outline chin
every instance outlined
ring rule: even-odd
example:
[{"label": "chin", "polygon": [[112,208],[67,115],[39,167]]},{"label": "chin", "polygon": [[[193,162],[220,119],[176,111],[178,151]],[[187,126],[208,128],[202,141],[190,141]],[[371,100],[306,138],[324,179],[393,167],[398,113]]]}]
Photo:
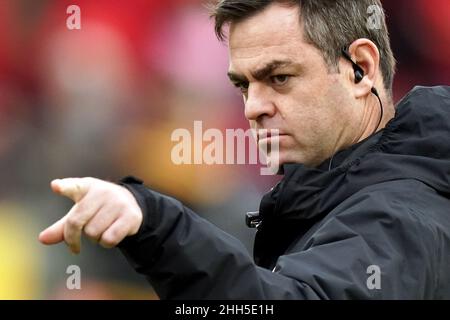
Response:
[{"label": "chin", "polygon": [[280,166],[290,163],[298,163],[298,161],[293,161],[292,157],[288,157],[290,156],[283,152],[280,152],[276,154],[270,153],[267,156],[267,158],[270,163],[270,164],[275,163],[279,164],[277,165]]}]

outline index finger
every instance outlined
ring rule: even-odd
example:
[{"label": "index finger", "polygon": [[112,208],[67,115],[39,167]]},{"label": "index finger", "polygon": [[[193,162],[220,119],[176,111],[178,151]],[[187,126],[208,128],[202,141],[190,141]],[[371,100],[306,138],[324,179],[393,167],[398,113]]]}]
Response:
[{"label": "index finger", "polygon": [[66,178],[64,179],[56,179],[51,182],[51,187],[54,192],[67,197],[71,199],[75,202],[79,202],[87,193],[90,185],[90,181],[86,178]]}]

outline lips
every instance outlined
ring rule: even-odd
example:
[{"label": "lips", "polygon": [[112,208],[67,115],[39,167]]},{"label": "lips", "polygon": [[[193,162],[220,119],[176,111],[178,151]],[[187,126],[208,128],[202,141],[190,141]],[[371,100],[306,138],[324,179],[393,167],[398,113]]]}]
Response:
[{"label": "lips", "polygon": [[267,130],[263,129],[265,130],[258,130],[257,139],[258,143],[262,141],[266,140],[270,141],[273,138],[280,137],[288,135],[279,131],[278,129],[273,129]]},{"label": "lips", "polygon": [[278,136],[287,135],[278,129],[256,129],[258,139],[269,138]]}]

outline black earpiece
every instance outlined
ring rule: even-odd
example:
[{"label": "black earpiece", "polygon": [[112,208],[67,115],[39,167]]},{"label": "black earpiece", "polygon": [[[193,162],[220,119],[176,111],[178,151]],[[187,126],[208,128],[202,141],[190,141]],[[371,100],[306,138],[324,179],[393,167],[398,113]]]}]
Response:
[{"label": "black earpiece", "polygon": [[354,72],[355,76],[355,83],[359,83],[363,78],[364,76],[364,72],[362,68],[352,60],[346,48],[345,47],[342,51],[344,58],[345,58],[350,62],[351,62]]},{"label": "black earpiece", "polygon": [[355,70],[355,83],[359,83],[363,78],[364,76],[365,75],[358,70]]},{"label": "black earpiece", "polygon": [[[352,65],[354,72],[355,78],[354,82],[357,83],[361,82],[361,81],[364,77],[364,71],[358,64],[353,61],[346,47],[342,48],[342,53],[345,59],[349,61]],[[377,125],[371,135],[375,134],[381,123],[383,118],[383,113],[384,111],[382,102],[377,90],[374,86],[371,89],[371,93],[378,99],[380,108],[380,115],[379,120]],[[330,171],[331,169],[333,159],[334,155],[331,157],[328,170]]]},{"label": "black earpiece", "polygon": [[[342,52],[344,58],[348,60],[352,65],[354,71],[355,79],[355,83],[358,83],[363,79],[364,75],[364,71],[358,64],[353,61],[347,49],[343,47]],[[380,117],[377,125],[372,134],[374,134],[380,125],[383,117],[383,113],[384,111],[382,102],[377,90],[374,86],[371,89],[371,93],[375,95],[379,102],[380,110]]]}]

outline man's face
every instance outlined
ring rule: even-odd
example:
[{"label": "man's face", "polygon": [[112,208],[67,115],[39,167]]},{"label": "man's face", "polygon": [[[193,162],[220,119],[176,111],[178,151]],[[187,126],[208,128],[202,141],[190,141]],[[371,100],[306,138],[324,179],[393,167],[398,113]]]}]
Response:
[{"label": "man's face", "polygon": [[230,63],[229,74],[231,81],[243,91],[245,107],[245,115],[253,129],[279,129],[280,136],[258,140],[258,146],[267,148],[275,139],[279,139],[279,163],[302,163],[309,166],[316,166],[339,150],[353,143],[356,120],[359,116],[355,109],[349,85],[343,75],[329,70],[320,51],[312,45],[305,42],[303,34],[303,27],[299,20],[299,8],[280,5],[275,3],[268,7],[263,11],[240,22],[231,24],[229,38]]}]

